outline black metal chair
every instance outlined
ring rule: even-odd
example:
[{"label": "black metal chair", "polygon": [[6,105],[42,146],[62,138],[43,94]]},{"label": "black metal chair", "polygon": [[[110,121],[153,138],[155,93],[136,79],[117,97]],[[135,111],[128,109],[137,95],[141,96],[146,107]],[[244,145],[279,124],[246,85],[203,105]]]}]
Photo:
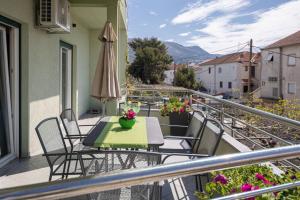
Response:
[{"label": "black metal chair", "polygon": [[[179,158],[177,154],[171,154],[164,157],[162,161],[162,163],[166,163],[166,162],[170,163],[175,162],[201,158],[215,156],[217,150],[224,132],[224,130],[223,126],[218,120],[214,119],[206,118],[205,121],[206,121],[204,126],[201,126],[200,131],[199,129],[198,137],[195,139],[190,148],[189,147],[185,153],[190,154],[190,155],[184,157],[182,154]],[[202,185],[201,177],[205,177],[207,180],[207,182],[209,178],[207,173],[202,175],[196,175],[195,177],[197,190],[198,189],[202,191],[203,190]],[[197,155],[198,156],[189,156],[191,155]],[[173,160],[169,159],[173,158]]]},{"label": "black metal chair", "polygon": [[[44,152],[43,156],[45,156],[49,165],[50,169],[49,181],[51,181],[53,176],[59,176],[63,179],[69,175],[82,175],[83,170],[81,165],[78,166],[78,162],[79,158],[77,154],[72,154],[72,152],[68,150],[64,140],[64,137],[60,127],[58,119],[55,117],[51,118],[48,118],[40,122],[35,129]],[[72,167],[72,172],[70,172],[70,167]],[[68,164],[68,169],[67,167]]]},{"label": "black metal chair", "polygon": [[[189,124],[186,131],[185,136],[165,136],[164,139],[164,145],[160,147],[160,151],[163,152],[192,153],[192,149],[194,149],[196,144],[198,144],[198,139],[199,141],[204,131],[204,127],[206,126],[208,118],[206,114],[202,111],[198,110],[194,110],[192,114]],[[167,125],[170,127],[175,127],[178,125]]]},{"label": "black metal chair", "polygon": [[[84,148],[86,148],[81,143],[83,139],[88,135],[86,134],[82,134],[80,129],[75,115],[72,109],[66,109],[60,114],[60,118],[62,122],[66,135],[65,139],[69,140],[69,142],[71,146],[71,152],[76,151],[80,151]],[[93,127],[96,125],[80,125],[82,126],[86,126]]]}]

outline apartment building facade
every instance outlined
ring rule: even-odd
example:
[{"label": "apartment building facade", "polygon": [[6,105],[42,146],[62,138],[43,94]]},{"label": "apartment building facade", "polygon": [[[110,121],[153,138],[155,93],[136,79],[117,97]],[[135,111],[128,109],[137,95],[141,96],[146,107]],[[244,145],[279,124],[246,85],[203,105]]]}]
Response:
[{"label": "apartment building facade", "polygon": [[216,95],[221,94],[235,98],[238,98],[248,92],[248,85],[249,73],[251,76],[251,91],[253,91],[258,87],[260,78],[260,54],[253,54],[251,61],[251,68],[249,68],[249,62],[250,52],[240,52],[236,53],[230,54],[224,56],[207,61],[200,64],[199,67],[195,69],[196,79],[201,82],[206,89],[209,94]]},{"label": "apartment building facade", "polygon": [[300,99],[300,79],[299,81],[300,73],[300,31],[299,31],[288,36],[269,45],[262,50],[262,63],[261,86],[261,97],[269,99]]},{"label": "apartment building facade", "polygon": [[[0,124],[1,128],[0,137],[0,167],[16,157],[26,157],[40,154],[42,150],[35,131],[37,124],[45,118],[58,116],[63,109],[72,108],[78,117],[91,109],[101,109],[101,102],[91,97],[91,89],[97,63],[100,54],[104,48],[98,37],[102,32],[107,21],[111,22],[117,35],[117,40],[114,44],[115,58],[120,86],[124,88],[127,57],[127,5],[126,0],[69,0],[49,1],[27,0],[0,0],[0,63],[1,69],[0,77],[1,85]],[[64,21],[70,21],[68,33],[50,33],[39,27],[36,22],[40,18],[36,17],[44,2],[48,2],[47,6],[52,5],[51,9],[56,8],[59,14],[69,13]],[[118,102],[108,102],[107,107],[107,113],[116,113]],[[60,8],[55,6],[57,2],[68,6]]]}]

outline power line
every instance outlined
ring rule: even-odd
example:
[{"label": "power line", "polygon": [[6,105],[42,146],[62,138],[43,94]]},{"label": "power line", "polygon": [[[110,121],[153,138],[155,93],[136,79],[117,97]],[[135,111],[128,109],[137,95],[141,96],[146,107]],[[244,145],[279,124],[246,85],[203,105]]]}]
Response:
[{"label": "power line", "polygon": [[[210,54],[222,51],[229,49],[236,48],[237,46],[238,45],[233,45],[235,46],[231,46],[223,49],[216,50],[212,52],[209,52]],[[243,43],[239,44],[240,45],[248,44],[248,42]]]},{"label": "power line", "polygon": [[295,58],[300,59],[300,57],[295,56],[282,53],[280,53],[275,51],[264,49],[260,47],[256,46],[252,46],[255,47],[261,50],[262,51],[267,51],[268,52],[277,54],[289,57],[291,57]]},{"label": "power line", "polygon": [[[220,63],[218,64],[223,64],[228,60],[234,56],[235,56],[236,53],[238,53],[246,47],[248,46],[248,43],[241,48],[236,51],[231,53],[232,55],[228,57]],[[210,69],[199,72],[199,74],[209,71],[209,70]]]}]

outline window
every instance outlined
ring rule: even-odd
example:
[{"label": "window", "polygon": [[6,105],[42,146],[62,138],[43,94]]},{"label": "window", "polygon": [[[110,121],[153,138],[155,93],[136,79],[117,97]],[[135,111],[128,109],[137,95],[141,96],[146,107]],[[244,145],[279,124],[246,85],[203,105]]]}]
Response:
[{"label": "window", "polygon": [[222,73],[222,68],[220,66],[218,69],[219,74],[220,73]]},{"label": "window", "polygon": [[273,57],[273,53],[270,52],[267,57],[267,61],[270,62],[272,62],[274,58]]},{"label": "window", "polygon": [[278,97],[278,88],[273,88],[272,95],[273,93],[273,97]]},{"label": "window", "polygon": [[245,71],[248,71],[248,66],[245,66]]},{"label": "window", "polygon": [[265,81],[262,81],[261,85],[264,86],[265,86]]},{"label": "window", "polygon": [[228,88],[231,89],[232,87],[232,82],[228,82]]},{"label": "window", "polygon": [[209,75],[211,72],[211,68],[209,66],[208,71]]},{"label": "window", "polygon": [[270,82],[277,82],[277,77],[269,77],[268,80]]},{"label": "window", "polygon": [[296,83],[288,83],[288,93],[291,94],[295,94],[296,92]]},{"label": "window", "polygon": [[223,88],[223,83],[224,82],[220,81],[220,88]]},{"label": "window", "polygon": [[255,77],[255,66],[251,66],[251,77]]},{"label": "window", "polygon": [[291,54],[289,55],[288,56],[288,65],[291,66],[295,66],[296,64],[296,54]]}]

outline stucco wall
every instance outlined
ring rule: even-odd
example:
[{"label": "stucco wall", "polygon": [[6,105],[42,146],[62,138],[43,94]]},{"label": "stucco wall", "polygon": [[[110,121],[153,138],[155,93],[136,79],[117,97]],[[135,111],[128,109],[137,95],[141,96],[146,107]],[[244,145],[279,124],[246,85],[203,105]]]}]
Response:
[{"label": "stucco wall", "polygon": [[[273,96],[273,88],[278,88],[278,94],[279,92],[279,78],[280,60],[280,56],[278,53],[280,51],[279,48],[275,48],[277,49],[270,49],[270,51],[272,51],[277,52],[277,53],[273,53],[273,61],[270,61],[270,63],[267,59],[269,52],[269,51],[262,51],[262,58],[261,63],[262,67],[261,72],[261,97],[266,98],[277,98],[280,96]],[[277,77],[277,81],[270,82],[269,79],[269,77]]]},{"label": "stucco wall", "polygon": [[[282,60],[283,72],[283,97],[289,99],[300,99],[300,78],[299,80],[300,74],[300,60],[296,58],[296,65],[294,66],[289,66],[288,63],[288,56],[283,56],[285,55],[296,54],[296,57],[300,58],[300,45],[296,45],[294,46],[283,47],[282,49],[282,53],[283,55],[281,56]],[[296,94],[289,94],[288,91],[288,83],[296,83]]]},{"label": "stucco wall", "polygon": [[22,112],[21,111],[22,133],[22,152],[23,156],[27,156],[28,150],[32,156],[41,152],[41,148],[36,136],[34,129],[37,124],[43,119],[47,117],[58,116],[60,112],[59,108],[60,96],[60,83],[59,79],[60,75],[59,62],[59,41],[62,40],[74,45],[74,61],[75,73],[77,82],[74,86],[74,94],[78,100],[75,104],[75,108],[80,114],[86,111],[89,105],[88,99],[89,87],[88,81],[89,77],[89,31],[74,19],[73,22],[77,23],[77,27],[73,29],[71,34],[48,34],[44,31],[34,28],[34,6],[32,0],[23,0],[21,4],[19,0],[0,0],[0,14],[22,24],[22,47],[21,51],[22,57],[21,65],[22,64],[21,85],[25,85],[25,94],[22,90],[21,100]]}]

